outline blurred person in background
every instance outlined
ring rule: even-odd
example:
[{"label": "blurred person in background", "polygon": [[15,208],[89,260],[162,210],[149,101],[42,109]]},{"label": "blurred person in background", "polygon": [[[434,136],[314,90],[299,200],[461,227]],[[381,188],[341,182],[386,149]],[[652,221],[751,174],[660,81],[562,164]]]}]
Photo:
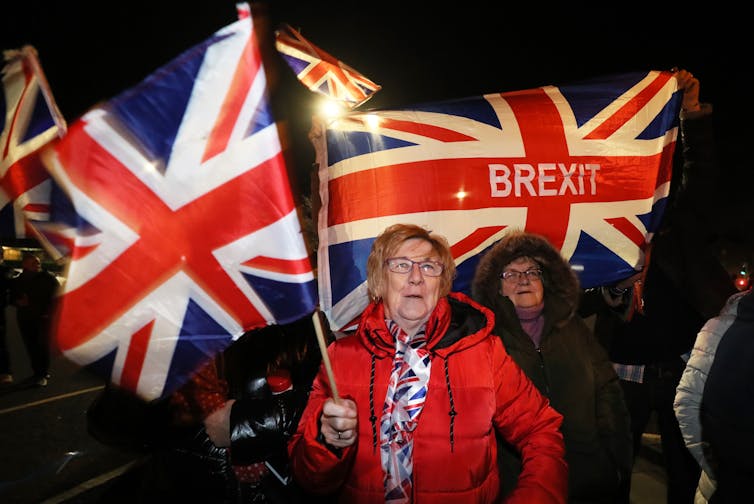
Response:
[{"label": "blurred person in background", "polygon": [[89,433],[103,443],[147,455],[146,462],[110,488],[102,502],[200,502],[216,504],[254,503],[277,504],[316,503],[315,497],[304,493],[290,476],[286,443],[295,430],[321,359],[311,318],[307,317],[287,324],[269,326],[249,331],[196,371],[190,379],[167,398],[147,403],[120,389],[110,386],[91,406],[87,415]]},{"label": "blurred person in background", "polygon": [[14,380],[11,363],[10,351],[7,338],[6,307],[8,307],[11,272],[10,268],[6,265],[2,256],[0,256],[0,386],[12,384]]},{"label": "blurred person in background", "polygon": [[[673,407],[677,387],[698,332],[708,319],[717,315],[730,295],[736,292],[731,277],[718,258],[715,246],[719,239],[719,225],[731,216],[721,214],[717,199],[724,197],[723,179],[717,160],[711,104],[699,102],[700,85],[698,79],[685,69],[675,72],[682,95],[679,154],[682,165],[674,169],[667,207],[660,227],[653,237],[646,255],[646,266],[642,272],[615,285],[586,290],[579,313],[585,316],[595,314],[595,333],[606,348],[620,379],[631,417],[635,456],[641,450],[643,434],[655,412],[667,479],[667,503],[672,504],[689,504],[693,502],[701,468],[685,445]],[[630,485],[626,485],[624,499],[630,495]]]},{"label": "blurred person in background", "polygon": [[[710,504],[754,502],[754,464],[751,459],[754,448],[754,365],[754,293],[750,289],[733,296],[720,317],[710,322],[715,325],[715,330],[724,331],[714,351],[704,384],[699,411],[699,420],[703,457],[715,486],[714,491],[709,499]],[[703,349],[703,341],[698,341],[700,347],[695,347],[695,351]],[[685,402],[682,395],[678,399],[679,407]],[[690,380],[694,371],[688,367]],[[683,394],[683,389],[679,388],[679,394]]]},{"label": "blurred person in background", "polygon": [[51,353],[50,328],[51,316],[54,306],[54,300],[60,285],[56,277],[41,267],[41,260],[35,253],[27,252],[22,255],[22,270],[20,274],[12,279],[10,297],[16,308],[16,318],[20,334],[29,357],[33,373],[32,382],[37,386],[47,386],[50,376],[49,372],[50,368]]},{"label": "blurred person in background", "polygon": [[[715,361],[717,349],[721,341],[730,330],[731,335],[747,331],[750,338],[754,338],[754,300],[751,289],[731,296],[719,315],[709,320],[698,334],[689,360],[677,388],[674,407],[686,446],[699,463],[702,469],[695,497],[695,504],[704,504],[711,501],[717,485],[713,465],[707,457],[711,455],[714,462],[718,463],[708,441],[711,433],[702,430],[702,407],[707,377]],[[731,371],[739,366],[738,362],[730,364]],[[708,397],[707,402],[715,402],[718,398]],[[746,436],[741,436],[740,441],[745,442]],[[750,430],[747,435],[751,437],[754,430]],[[738,379],[732,376],[724,379]],[[743,353],[739,358],[745,358]],[[754,476],[754,471],[749,475]],[[735,389],[736,385],[729,389]]]}]

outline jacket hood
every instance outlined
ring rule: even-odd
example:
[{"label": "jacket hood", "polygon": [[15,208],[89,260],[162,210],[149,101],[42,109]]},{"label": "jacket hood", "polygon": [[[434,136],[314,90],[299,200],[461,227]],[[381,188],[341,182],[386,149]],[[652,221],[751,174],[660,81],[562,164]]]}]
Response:
[{"label": "jacket hood", "polygon": [[472,297],[478,302],[490,308],[496,313],[510,312],[509,300],[501,294],[501,281],[499,275],[508,264],[521,257],[529,257],[541,266],[543,273],[544,299],[546,312],[550,313],[556,323],[569,319],[576,313],[581,293],[579,281],[570,265],[545,237],[520,231],[511,231],[494,245],[481,259],[477,267],[472,284]]}]

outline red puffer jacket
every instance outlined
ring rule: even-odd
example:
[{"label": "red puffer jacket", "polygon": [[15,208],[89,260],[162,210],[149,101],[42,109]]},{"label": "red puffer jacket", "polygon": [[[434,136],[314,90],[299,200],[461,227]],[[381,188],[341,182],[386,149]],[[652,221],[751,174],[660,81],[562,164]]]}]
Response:
[{"label": "red puffer jacket", "polygon": [[[463,294],[452,293],[439,301],[427,324],[428,348],[432,362],[427,397],[414,437],[413,483],[413,502],[421,504],[436,503],[492,503],[500,500],[497,461],[496,431],[520,450],[526,463],[517,488],[506,501],[517,503],[565,503],[567,493],[567,469],[560,426],[562,417],[537,390],[505,351],[499,338],[490,335],[494,323],[492,313]],[[295,479],[310,492],[325,494],[336,493],[339,502],[384,503],[383,471],[380,460],[379,425],[395,352],[394,341],[385,324],[383,304],[379,302],[369,305],[362,316],[357,333],[331,343],[328,352],[340,395],[354,400],[358,408],[358,441],[338,455],[317,439],[323,402],[332,395],[324,368],[320,369],[298,428],[287,446]]]}]

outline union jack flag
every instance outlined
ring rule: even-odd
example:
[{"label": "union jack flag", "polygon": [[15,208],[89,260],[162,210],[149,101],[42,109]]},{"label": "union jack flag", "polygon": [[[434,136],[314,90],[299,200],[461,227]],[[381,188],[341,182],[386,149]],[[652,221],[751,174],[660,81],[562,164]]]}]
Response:
[{"label": "union jack flag", "polygon": [[352,109],[358,107],[371,97],[382,88],[357,71],[332,56],[304,38],[300,33],[288,25],[283,25],[276,33],[276,47],[278,51],[304,85],[313,92],[319,93],[335,100]]},{"label": "union jack flag", "polygon": [[680,93],[671,72],[651,71],[610,76],[558,87],[550,86],[421,105],[407,109],[352,113],[326,124],[317,122],[313,141],[317,150],[322,205],[318,220],[319,245],[318,262],[320,307],[336,330],[352,327],[367,302],[365,262],[374,238],[391,223],[404,222],[420,224],[448,237],[459,270],[453,289],[468,293],[478,258],[510,229],[517,228],[547,236],[571,263],[584,287],[606,284],[626,277],[642,267],[645,249],[659,223],[669,191],[673,155],[677,139]]},{"label": "union jack flag", "polygon": [[50,177],[37,155],[42,147],[66,132],[66,124],[58,109],[38,59],[37,51],[31,46],[25,46],[20,49],[4,51],[4,66],[2,70],[3,91],[0,95],[0,113],[4,119],[0,126],[0,147],[2,151],[0,157],[0,237],[25,238],[34,234],[27,224],[28,219],[45,220],[49,218]]},{"label": "union jack flag", "polygon": [[72,125],[67,137],[43,153],[46,165],[72,204],[55,214],[66,220],[68,243],[72,250],[63,290],[59,298],[54,329],[56,343],[66,357],[109,378],[114,383],[148,400],[164,396],[185,382],[197,368],[248,330],[274,323],[286,324],[314,311],[317,301],[313,271],[290,189],[277,128],[269,108],[265,75],[249,16],[216,32],[206,41],[190,49],[134,87],[90,111]]}]

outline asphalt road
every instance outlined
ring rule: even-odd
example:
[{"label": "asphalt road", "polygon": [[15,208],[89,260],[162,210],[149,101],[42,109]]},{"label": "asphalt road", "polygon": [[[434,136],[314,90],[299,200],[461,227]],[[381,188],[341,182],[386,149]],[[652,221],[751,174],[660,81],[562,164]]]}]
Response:
[{"label": "asphalt road", "polygon": [[15,382],[0,389],[0,503],[11,504],[66,502],[66,496],[84,482],[96,485],[115,475],[136,458],[135,454],[121,452],[103,445],[87,434],[85,418],[87,408],[103,387],[103,380],[60,356],[53,358],[50,381],[47,387],[36,387],[30,380],[32,373],[15,325],[15,311],[10,307],[6,313],[8,317],[8,337]]}]

